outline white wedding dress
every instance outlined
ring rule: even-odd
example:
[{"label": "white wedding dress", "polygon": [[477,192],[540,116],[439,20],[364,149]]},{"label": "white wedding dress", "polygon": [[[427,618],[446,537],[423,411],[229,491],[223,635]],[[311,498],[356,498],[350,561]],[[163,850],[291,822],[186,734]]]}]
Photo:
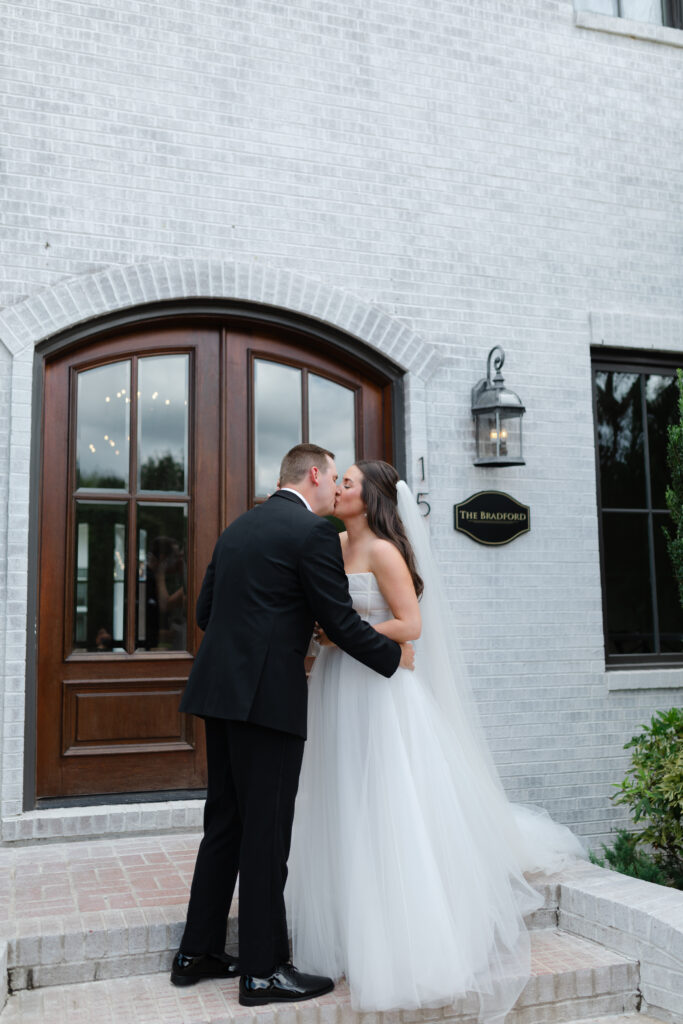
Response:
[{"label": "white wedding dress", "polygon": [[[400,669],[388,680],[335,647],[323,647],[310,675],[308,733],[296,806],[286,894],[295,965],[305,971],[348,978],[353,1006],[365,1012],[445,1005],[469,994],[470,1010],[486,1021],[501,1021],[521,992],[530,974],[529,938],[522,918],[542,903],[524,877],[523,870],[555,869],[582,850],[570,831],[524,808],[521,831],[469,713],[453,686],[444,685],[442,698],[424,672],[453,671],[453,658],[442,650],[429,600],[444,600],[431,573],[426,573],[422,639],[416,643],[416,671]],[[393,617],[372,573],[349,574],[349,586],[355,609],[371,624]],[[422,574],[431,556],[415,532],[410,537]]]}]

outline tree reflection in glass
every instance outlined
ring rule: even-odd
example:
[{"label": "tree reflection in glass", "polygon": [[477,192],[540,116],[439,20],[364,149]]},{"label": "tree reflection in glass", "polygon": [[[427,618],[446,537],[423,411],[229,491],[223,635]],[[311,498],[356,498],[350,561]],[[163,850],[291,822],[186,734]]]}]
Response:
[{"label": "tree reflection in glass", "polygon": [[595,375],[597,394],[598,441],[601,478],[601,499],[603,508],[646,508],[645,475],[643,440],[641,378],[639,374],[605,371],[598,371]]},{"label": "tree reflection in glass", "polygon": [[77,384],[77,416],[76,475],[78,488],[128,489],[129,457],[130,385],[130,361],[122,361],[79,372]]},{"label": "tree reflection in glass", "polygon": [[138,473],[140,490],[185,493],[187,486],[188,416],[188,378],[189,358],[186,354],[140,358],[138,366]]},{"label": "tree reflection in glass", "polygon": [[678,393],[675,378],[671,375],[650,374],[645,379],[647,409],[648,443],[653,508],[666,509],[665,492],[669,482],[669,473],[667,461],[668,426],[675,421],[677,414]]}]

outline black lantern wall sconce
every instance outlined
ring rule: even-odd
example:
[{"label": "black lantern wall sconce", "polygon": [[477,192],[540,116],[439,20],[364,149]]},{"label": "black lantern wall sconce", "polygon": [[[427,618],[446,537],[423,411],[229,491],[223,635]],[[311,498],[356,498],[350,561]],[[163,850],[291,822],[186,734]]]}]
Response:
[{"label": "black lantern wall sconce", "polygon": [[[501,346],[496,346],[488,353],[486,378],[479,381],[472,390],[472,414],[475,422],[476,438],[476,455],[474,466],[496,466],[525,465],[522,455],[522,420],[525,409],[518,395],[504,387],[504,378],[500,372],[505,360],[505,353]],[[492,379],[492,360],[495,375]]]}]

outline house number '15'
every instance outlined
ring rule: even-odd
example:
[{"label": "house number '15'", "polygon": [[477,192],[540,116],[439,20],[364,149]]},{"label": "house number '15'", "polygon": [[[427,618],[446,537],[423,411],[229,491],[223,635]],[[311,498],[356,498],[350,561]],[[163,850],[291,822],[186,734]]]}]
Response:
[{"label": "house number '15'", "polygon": [[[425,499],[427,496],[428,492],[418,492],[416,502],[422,511],[422,515],[427,518],[431,511],[431,506]],[[419,457],[418,461],[420,466],[421,476],[421,482],[425,482],[425,474],[424,457]]]}]

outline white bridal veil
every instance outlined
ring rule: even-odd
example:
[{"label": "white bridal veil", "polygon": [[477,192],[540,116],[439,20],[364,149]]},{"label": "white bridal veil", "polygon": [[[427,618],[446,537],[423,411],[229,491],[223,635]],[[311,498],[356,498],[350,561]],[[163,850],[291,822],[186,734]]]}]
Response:
[{"label": "white bridal veil", "polygon": [[[575,837],[544,814],[512,806],[507,800],[477,718],[445,591],[431,551],[425,525],[406,483],[398,483],[398,508],[425,584],[421,602],[422,636],[416,643],[415,672],[400,670],[388,680],[336,647],[323,647],[310,676],[308,736],[297,800],[287,893],[295,962],[304,970],[348,979],[353,1008],[363,1011],[386,1011],[458,1004],[463,1011],[487,1024],[499,1024],[520,995],[530,975],[530,940],[523,918],[543,903],[523,872],[553,871],[583,852]],[[392,615],[373,574],[350,573],[349,588],[357,611],[373,625]]]},{"label": "white bridal veil", "polygon": [[525,873],[553,873],[571,861],[587,856],[581,843],[568,828],[553,821],[543,809],[511,804],[505,794],[480,724],[472,696],[467,669],[452,621],[448,599],[431,548],[424,520],[407,484],[400,480],[397,486],[399,514],[414,552],[420,574],[424,582],[424,592],[421,599],[422,633],[416,644],[416,662],[456,740],[471,765],[479,787],[479,797],[485,807],[494,812],[500,824],[500,837],[514,852],[520,867]]}]

